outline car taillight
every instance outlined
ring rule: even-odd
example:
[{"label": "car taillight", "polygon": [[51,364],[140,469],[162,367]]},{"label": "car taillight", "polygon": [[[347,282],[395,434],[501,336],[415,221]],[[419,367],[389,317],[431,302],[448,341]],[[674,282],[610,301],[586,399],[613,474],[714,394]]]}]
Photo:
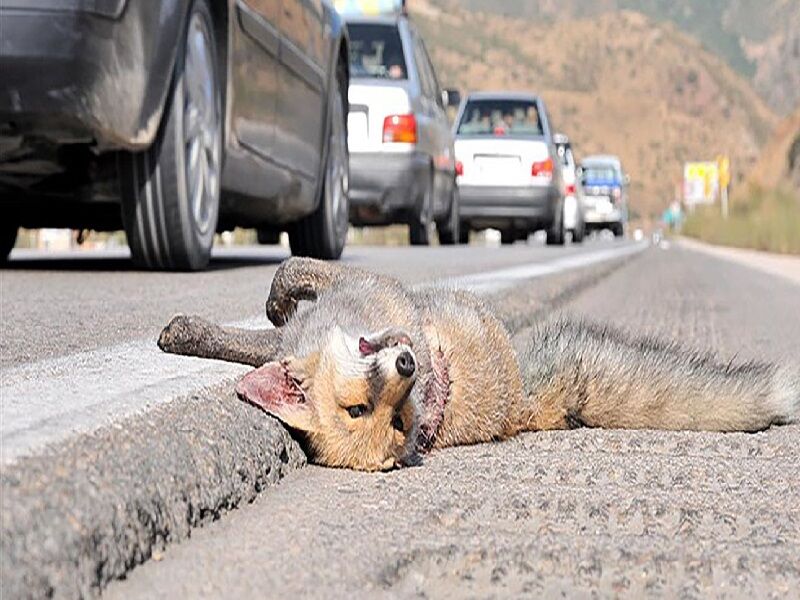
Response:
[{"label": "car taillight", "polygon": [[383,143],[417,143],[417,133],[416,120],[414,114],[407,114],[405,115],[392,115],[388,116],[384,119],[383,130]]},{"label": "car taillight", "polygon": [[614,188],[611,195],[614,200],[619,200],[621,197],[621,192],[620,188]]},{"label": "car taillight", "polygon": [[455,166],[455,172],[457,176],[461,176],[464,174],[464,170],[463,163],[460,161],[456,161]]},{"label": "car taillight", "polygon": [[535,177],[540,176],[552,177],[554,165],[553,160],[550,158],[545,159],[547,160],[534,162],[531,169],[531,175]]},{"label": "car taillight", "polygon": [[565,194],[568,195],[575,195],[576,188],[575,184],[567,184],[565,187]]}]

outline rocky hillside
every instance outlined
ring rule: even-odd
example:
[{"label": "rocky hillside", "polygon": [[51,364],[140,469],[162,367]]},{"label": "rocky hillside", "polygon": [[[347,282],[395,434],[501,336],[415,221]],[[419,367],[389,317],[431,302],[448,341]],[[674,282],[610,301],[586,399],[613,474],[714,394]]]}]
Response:
[{"label": "rocky hillside", "polygon": [[800,197],[800,108],[794,114],[784,119],[776,129],[769,142],[765,145],[760,158],[753,170],[751,180],[762,187],[771,188],[783,185],[794,189],[798,197]]},{"label": "rocky hillside", "polygon": [[511,17],[522,17],[544,23],[616,13],[623,10],[635,10],[658,22],[672,22],[680,30],[692,36],[706,48],[719,56],[740,74],[751,80],[758,92],[781,114],[787,114],[800,104],[800,3],[796,0],[500,0],[458,0],[458,7]]},{"label": "rocky hillside", "polygon": [[624,12],[558,22],[464,11],[459,3],[446,0],[409,0],[413,15],[424,36],[443,83],[463,90],[486,89],[536,90],[546,98],[557,128],[570,135],[579,155],[605,151],[620,154],[632,178],[633,210],[643,217],[659,214],[673,197],[685,160],[707,159],[725,151],[731,156],[736,178],[742,180],[778,121],[773,111],[730,66],[669,23],[655,22],[640,13]]}]

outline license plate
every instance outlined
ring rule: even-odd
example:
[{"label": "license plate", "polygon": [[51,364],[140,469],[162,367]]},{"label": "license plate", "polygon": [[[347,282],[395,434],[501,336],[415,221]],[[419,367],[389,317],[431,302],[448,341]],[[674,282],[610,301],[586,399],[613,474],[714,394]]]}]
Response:
[{"label": "license plate", "polygon": [[598,212],[603,213],[608,213],[613,210],[613,206],[607,197],[603,196],[584,196],[584,203],[587,207],[591,207]]},{"label": "license plate", "polygon": [[507,157],[476,157],[476,164],[480,173],[484,175],[499,177],[510,175],[519,175],[520,162],[519,158]]}]

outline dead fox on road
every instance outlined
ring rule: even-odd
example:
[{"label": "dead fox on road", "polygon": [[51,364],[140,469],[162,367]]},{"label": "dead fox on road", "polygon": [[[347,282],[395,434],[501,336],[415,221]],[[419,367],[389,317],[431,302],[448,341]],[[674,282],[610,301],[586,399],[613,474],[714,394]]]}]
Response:
[{"label": "dead fox on road", "polygon": [[[441,290],[411,291],[392,278],[313,259],[292,258],[281,264],[274,278],[267,303],[267,314],[276,329],[248,330],[220,327],[196,317],[176,316],[160,335],[159,346],[167,352],[240,362],[258,367],[237,383],[238,394],[303,434],[312,461],[325,465],[367,470],[383,470],[415,462],[420,452],[439,447],[507,439],[521,432],[582,427],[686,430],[753,431],[797,420],[800,413],[800,377],[786,369],[766,364],[721,365],[712,358],[650,339],[633,339],[608,328],[564,321],[553,323],[519,339],[516,353],[505,327],[477,297],[464,292]],[[316,301],[305,310],[296,310],[300,300]]]}]

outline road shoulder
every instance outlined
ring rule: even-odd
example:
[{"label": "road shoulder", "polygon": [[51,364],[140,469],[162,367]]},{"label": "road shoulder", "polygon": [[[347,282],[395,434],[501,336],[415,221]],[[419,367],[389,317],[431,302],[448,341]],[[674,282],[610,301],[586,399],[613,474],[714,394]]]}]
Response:
[{"label": "road shoulder", "polygon": [[687,249],[707,254],[719,258],[740,264],[787,280],[800,286],[800,257],[796,256],[776,254],[753,250],[723,246],[710,245],[690,238],[682,237],[677,240],[678,245]]}]

